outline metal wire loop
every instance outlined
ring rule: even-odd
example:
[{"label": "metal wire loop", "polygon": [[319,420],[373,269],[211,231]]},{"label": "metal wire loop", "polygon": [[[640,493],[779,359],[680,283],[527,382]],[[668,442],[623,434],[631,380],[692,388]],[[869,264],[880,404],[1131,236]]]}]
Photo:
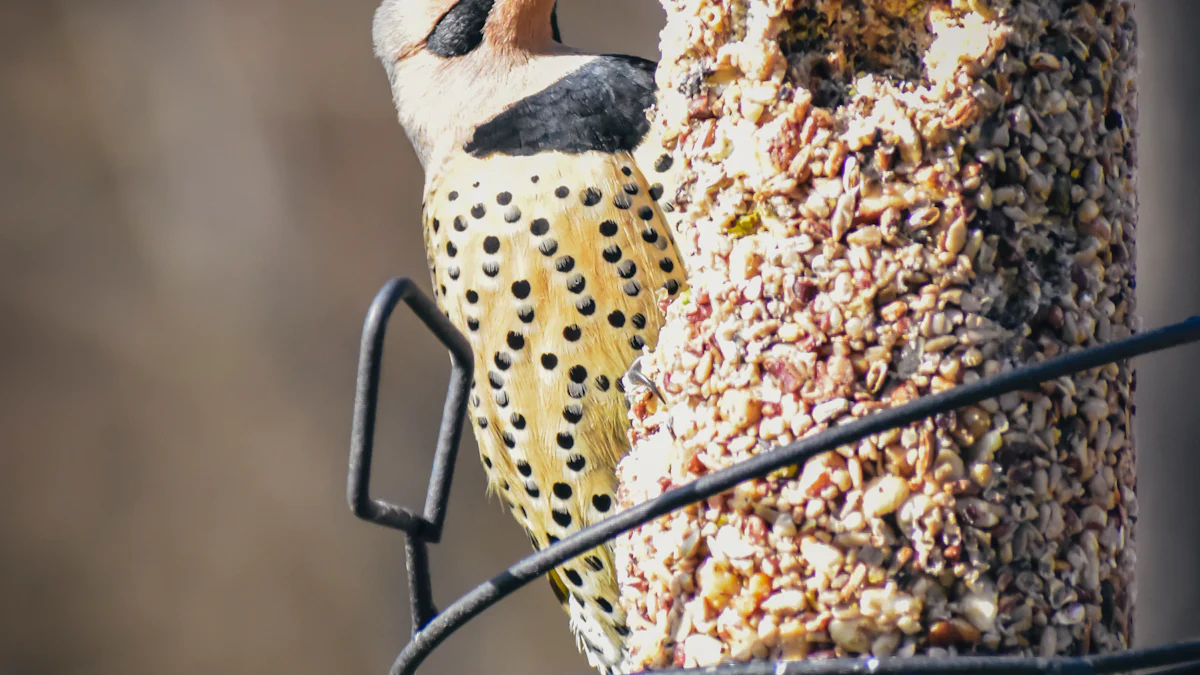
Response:
[{"label": "metal wire loop", "polygon": [[[1048,381],[1145,354],[1200,341],[1200,316],[1116,342],[1084,349],[967,384],[863,417],[764,453],[686,484],[607,518],[522,559],[452,603],[440,614],[433,607],[426,544],[439,541],[473,371],[471,351],[466,340],[408,278],[389,280],[375,298],[365,322],[359,363],[347,495],[353,513],[363,519],[407,533],[409,581],[414,633],[392,666],[390,675],[411,675],[431,652],[458,628],[508,595],[565,562],[650,521],[784,467],[803,464],[809,458],[863,438],[1016,391],[1029,389]],[[420,514],[370,497],[368,493],[375,418],[384,338],[391,311],[402,299],[451,352],[452,371],[424,513]],[[1200,640],[1146,649],[1081,657],[1044,658],[959,656],[948,658],[843,659],[731,664],[702,671],[721,675],[837,675],[847,673],[903,674],[908,673],[977,673],[1022,675],[1028,673],[1114,673],[1200,662]],[[702,672],[686,670],[661,671],[678,674]]]},{"label": "metal wire loop", "polygon": [[[352,512],[363,520],[403,531],[407,534],[406,553],[413,629],[416,633],[437,614],[432,599],[427,544],[440,542],[473,372],[472,352],[467,341],[429,299],[408,278],[395,278],[388,281],[378,293],[371,305],[364,323],[357,378],[347,485],[347,500]],[[421,514],[370,496],[370,478],[380,377],[387,324],[396,305],[403,300],[450,352],[452,368],[451,380],[445,401],[424,510]]]}]

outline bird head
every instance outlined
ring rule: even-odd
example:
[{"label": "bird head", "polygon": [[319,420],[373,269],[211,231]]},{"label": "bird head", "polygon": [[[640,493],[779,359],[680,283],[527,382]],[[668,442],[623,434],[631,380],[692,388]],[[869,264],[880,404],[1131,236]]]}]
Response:
[{"label": "bird head", "polygon": [[425,169],[457,144],[461,144],[474,127],[497,114],[516,101],[544,88],[586,60],[557,41],[556,0],[384,0],[375,13],[373,32],[375,51],[389,78],[399,118]]}]

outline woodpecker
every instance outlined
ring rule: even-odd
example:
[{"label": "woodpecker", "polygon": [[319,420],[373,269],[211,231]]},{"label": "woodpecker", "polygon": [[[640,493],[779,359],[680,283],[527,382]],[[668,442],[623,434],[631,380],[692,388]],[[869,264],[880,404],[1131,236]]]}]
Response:
[{"label": "woodpecker", "polygon": [[[623,375],[636,357],[655,345],[663,319],[658,299],[678,294],[685,280],[683,265],[665,218],[678,168],[651,129],[647,114],[655,98],[654,63],[632,56],[587,54],[560,43],[553,0],[385,0],[376,12],[373,30],[375,50],[387,73],[400,121],[425,170],[423,225],[427,257],[439,306],[468,339],[475,353],[477,378],[470,394],[470,412],[490,490],[501,497],[539,550],[614,512],[615,466],[629,448]],[[618,672],[627,629],[619,602],[611,550],[606,544],[552,571],[549,578],[581,650],[601,673]]]}]

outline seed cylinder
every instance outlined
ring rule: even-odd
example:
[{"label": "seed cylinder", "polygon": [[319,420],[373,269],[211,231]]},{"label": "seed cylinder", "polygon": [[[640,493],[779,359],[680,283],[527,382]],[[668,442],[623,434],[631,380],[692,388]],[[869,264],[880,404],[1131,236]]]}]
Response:
[{"label": "seed cylinder", "polygon": [[[634,449],[619,468],[623,507],[762,452],[857,417],[1025,364],[1129,336],[1134,331],[1136,31],[1130,3],[1123,0],[662,0],[669,19],[663,35],[656,123],[684,165],[676,237],[689,269],[689,290],[669,305],[657,349],[641,363],[666,400],[636,392],[632,410]],[[1127,648],[1132,639],[1135,497],[1131,369],[1118,363],[869,438],[650,523],[617,541],[623,604],[630,618],[628,669],[832,655],[1074,654]]]}]

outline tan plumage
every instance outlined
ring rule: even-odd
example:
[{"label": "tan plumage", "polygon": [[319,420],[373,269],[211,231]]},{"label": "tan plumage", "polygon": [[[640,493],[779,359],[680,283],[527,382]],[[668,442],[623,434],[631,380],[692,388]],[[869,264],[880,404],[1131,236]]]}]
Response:
[{"label": "tan plumage", "polygon": [[[655,296],[660,287],[676,292],[683,279],[680,261],[661,213],[649,194],[652,185],[628,155],[588,154],[477,159],[460,155],[427,190],[425,225],[426,239],[439,304],[467,336],[476,355],[477,380],[471,397],[473,423],[492,491],[501,496],[539,549],[612,513],[616,463],[628,450],[621,378],[633,358],[655,343],[662,319]],[[614,662],[618,656],[605,644],[618,644],[622,625],[610,550],[606,546],[560,569],[573,614],[589,618],[608,640],[588,635],[589,645]]]},{"label": "tan plumage", "polygon": [[[385,58],[403,122],[427,169],[423,223],[427,252],[438,304],[469,340],[476,358],[476,379],[470,397],[470,415],[492,492],[500,496],[539,549],[613,513],[616,463],[629,449],[622,377],[635,357],[655,344],[662,319],[658,299],[679,292],[685,272],[659,204],[674,195],[672,160],[650,134],[634,151],[539,152],[472,154],[462,148],[474,129],[525,96],[539,91],[593,58],[524,34],[508,38],[522,26],[548,24],[552,0],[496,0],[479,54],[439,60],[413,48],[413,39],[429,26],[405,33],[388,16],[436,18],[454,3],[437,0],[438,12],[422,8],[417,0],[389,0],[377,16],[376,47]],[[551,572],[551,583],[569,613],[573,632],[593,665],[608,673],[620,662],[624,629],[610,547],[603,546]],[[485,93],[480,108],[449,109],[453,121],[428,115],[430,78],[456,69]],[[494,75],[502,70],[508,87],[500,98]],[[460,101],[462,90],[446,95]]]}]

